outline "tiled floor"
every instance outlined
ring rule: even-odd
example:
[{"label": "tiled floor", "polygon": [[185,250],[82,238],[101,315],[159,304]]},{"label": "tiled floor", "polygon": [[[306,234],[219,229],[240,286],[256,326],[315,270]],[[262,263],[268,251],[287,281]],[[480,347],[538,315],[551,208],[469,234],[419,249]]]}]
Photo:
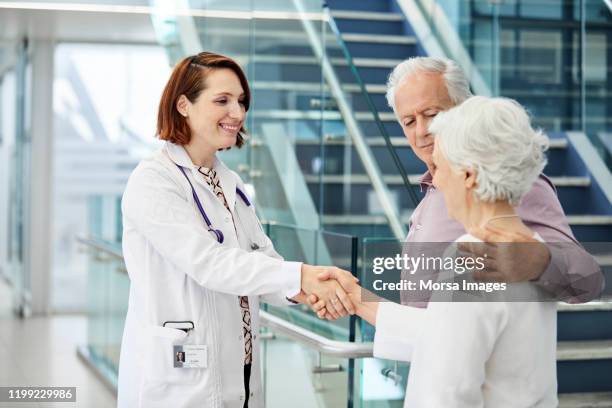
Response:
[{"label": "tiled floor", "polygon": [[10,311],[11,294],[5,283],[0,278],[0,386],[70,386],[77,387],[77,403],[0,403],[0,407],[23,408],[73,407],[92,408],[109,408],[117,406],[114,396],[77,357],[76,352],[77,345],[85,344],[87,328],[85,316],[71,316],[34,317],[23,320],[13,317]]}]

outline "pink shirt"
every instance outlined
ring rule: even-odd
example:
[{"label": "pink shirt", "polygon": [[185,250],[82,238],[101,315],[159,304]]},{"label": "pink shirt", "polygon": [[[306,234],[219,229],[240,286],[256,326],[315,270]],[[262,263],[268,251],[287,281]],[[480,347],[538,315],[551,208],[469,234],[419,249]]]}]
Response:
[{"label": "pink shirt", "polygon": [[[599,296],[604,284],[603,274],[595,259],[579,245],[572,233],[552,183],[546,176],[541,175],[536,181],[531,189],[523,198],[517,210],[523,222],[531,229],[539,234],[548,243],[569,243],[562,246],[549,245],[551,260],[547,268],[536,282],[548,291],[553,293],[560,299],[569,303],[587,302]],[[449,218],[442,193],[432,186],[432,175],[428,172],[421,177],[421,189],[426,189],[426,194],[411,216],[407,238],[407,242],[452,242],[466,233],[464,227],[457,221]]]}]

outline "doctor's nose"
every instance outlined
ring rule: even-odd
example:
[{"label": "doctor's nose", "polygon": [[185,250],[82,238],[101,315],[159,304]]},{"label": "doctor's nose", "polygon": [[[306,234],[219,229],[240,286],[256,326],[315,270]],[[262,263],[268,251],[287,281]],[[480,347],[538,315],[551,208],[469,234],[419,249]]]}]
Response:
[{"label": "doctor's nose", "polygon": [[245,109],[243,105],[239,103],[232,103],[230,107],[228,114],[231,118],[238,119],[242,120],[244,118],[245,114]]}]

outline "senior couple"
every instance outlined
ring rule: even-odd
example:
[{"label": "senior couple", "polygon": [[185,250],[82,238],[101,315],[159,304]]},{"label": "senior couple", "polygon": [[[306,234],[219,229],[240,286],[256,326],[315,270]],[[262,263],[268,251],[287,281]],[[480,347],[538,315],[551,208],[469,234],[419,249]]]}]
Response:
[{"label": "senior couple", "polygon": [[[118,407],[263,407],[259,357],[259,301],[275,304],[308,303],[321,318],[334,319],[355,312],[375,326],[375,356],[412,362],[406,404],[413,407],[556,406],[555,347],[555,306],[551,303],[430,303],[421,308],[362,299],[362,291],[351,274],[334,267],[314,266],[282,260],[264,234],[240,177],[216,158],[216,152],[244,144],[244,121],[251,102],[249,88],[244,72],[230,57],[205,52],[183,59],[174,69],[160,101],[157,130],[165,146],[140,163],[131,175],[123,197],[123,251],[131,285],[119,367]],[[546,137],[532,128],[526,111],[513,100],[471,96],[467,79],[455,63],[446,59],[414,58],[400,63],[390,75],[387,97],[415,154],[428,166],[420,184],[427,193],[411,217],[408,242],[465,242],[474,254],[481,249],[469,246],[479,240],[492,243],[486,274],[476,275],[477,279],[516,282],[530,281],[567,302],[585,302],[597,297],[604,283],[597,262],[581,248],[571,233],[551,182],[541,174],[545,161]],[[531,242],[530,246],[494,246],[503,242]],[[563,252],[544,242],[567,242]],[[178,364],[177,354],[185,358]]]},{"label": "senior couple", "polygon": [[[532,281],[536,287],[570,303],[585,302],[597,297],[603,287],[603,277],[595,259],[582,249],[571,232],[551,181],[541,173],[546,163],[547,136],[532,128],[527,111],[511,99],[472,96],[465,75],[452,60],[419,57],[406,60],[395,68],[388,81],[387,98],[414,152],[428,167],[420,182],[427,194],[412,214],[407,242],[462,242],[463,250],[482,255],[482,241],[493,243],[487,250],[490,256],[485,270],[473,273],[476,279],[513,283]],[[552,302],[431,302],[404,306],[390,302],[373,300],[355,281],[333,271],[322,274],[321,279],[337,279],[354,302],[357,314],[376,327],[374,342],[374,357],[411,362],[405,402],[406,407],[557,407],[556,356],[556,304]],[[321,317],[332,319],[323,302],[310,295],[309,302]],[[568,243],[561,246],[548,246],[544,243]],[[525,242],[531,245],[501,245]]]}]

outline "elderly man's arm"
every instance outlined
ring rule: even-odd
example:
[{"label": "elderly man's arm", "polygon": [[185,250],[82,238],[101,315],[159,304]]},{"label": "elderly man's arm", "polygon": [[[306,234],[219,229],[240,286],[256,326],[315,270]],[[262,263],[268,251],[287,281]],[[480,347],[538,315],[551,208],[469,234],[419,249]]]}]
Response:
[{"label": "elderly man's arm", "polygon": [[[535,243],[529,246],[503,246],[507,251],[524,252],[508,256],[509,261],[507,265],[498,267],[501,279],[510,282],[532,280],[559,299],[569,303],[587,302],[598,297],[603,289],[604,281],[602,272],[594,257],[582,248],[573,235],[551,182],[542,175],[536,181],[531,191],[525,195],[518,210],[519,214],[528,227],[535,231],[548,243],[546,246]],[[519,234],[510,234],[495,228],[490,227],[469,232],[486,242],[527,242],[530,237],[523,237]]]}]

